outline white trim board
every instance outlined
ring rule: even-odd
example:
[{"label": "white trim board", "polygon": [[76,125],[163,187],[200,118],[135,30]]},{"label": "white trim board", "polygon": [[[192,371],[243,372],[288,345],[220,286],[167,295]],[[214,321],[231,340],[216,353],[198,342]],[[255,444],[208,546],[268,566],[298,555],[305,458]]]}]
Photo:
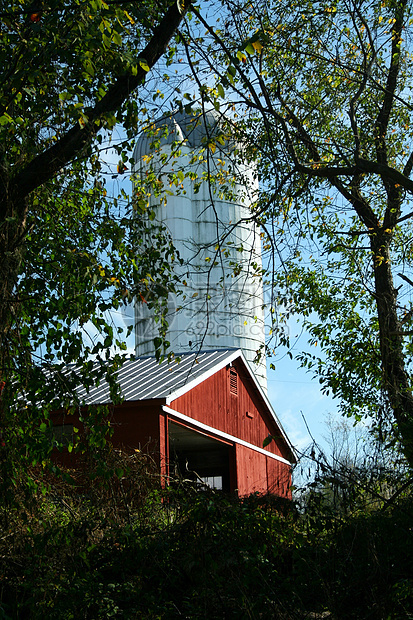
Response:
[{"label": "white trim board", "polygon": [[209,426],[175,410],[164,404],[162,408],[165,412],[195,427],[222,438],[253,450],[290,466],[292,466],[292,463],[285,459],[264,449],[231,435]]}]

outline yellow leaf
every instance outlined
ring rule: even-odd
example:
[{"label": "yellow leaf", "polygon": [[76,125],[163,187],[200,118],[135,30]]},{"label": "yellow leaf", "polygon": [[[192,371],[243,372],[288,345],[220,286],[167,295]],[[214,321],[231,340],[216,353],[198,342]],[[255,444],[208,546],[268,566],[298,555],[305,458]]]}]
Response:
[{"label": "yellow leaf", "polygon": [[150,68],[146,60],[142,58],[138,58],[138,62],[141,68],[146,72],[147,72],[151,69]]},{"label": "yellow leaf", "polygon": [[263,48],[263,46],[260,41],[256,41],[252,43],[253,48],[259,53],[260,53]]}]

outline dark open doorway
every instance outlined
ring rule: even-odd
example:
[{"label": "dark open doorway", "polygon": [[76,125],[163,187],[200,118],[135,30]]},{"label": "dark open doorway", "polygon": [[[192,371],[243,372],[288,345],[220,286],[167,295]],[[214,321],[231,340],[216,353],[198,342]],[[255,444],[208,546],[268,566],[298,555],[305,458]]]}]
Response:
[{"label": "dark open doorway", "polygon": [[169,470],[171,475],[175,474],[181,477],[204,483],[208,486],[228,492],[232,490],[231,477],[231,466],[233,455],[233,447],[230,443],[218,440],[181,424],[169,421],[168,429],[169,443]]}]

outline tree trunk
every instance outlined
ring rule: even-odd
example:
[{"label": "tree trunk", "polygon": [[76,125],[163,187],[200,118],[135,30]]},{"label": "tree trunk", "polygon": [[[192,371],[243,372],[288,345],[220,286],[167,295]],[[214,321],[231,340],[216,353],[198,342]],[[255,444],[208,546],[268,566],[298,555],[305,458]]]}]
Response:
[{"label": "tree trunk", "polygon": [[0,380],[6,375],[8,359],[13,355],[10,337],[14,319],[17,315],[17,306],[18,302],[15,292],[15,288],[17,284],[25,249],[25,243],[27,212],[27,205],[25,199],[16,204],[2,181],[3,192],[0,201]]},{"label": "tree trunk", "polygon": [[379,327],[380,349],[381,353],[383,382],[397,423],[399,439],[406,457],[410,465],[413,466],[413,401],[411,380],[406,368],[403,347],[403,339],[402,326],[397,315],[397,292],[394,287],[389,250],[389,239],[385,239],[384,234],[371,236],[371,246],[373,253],[376,304]]}]

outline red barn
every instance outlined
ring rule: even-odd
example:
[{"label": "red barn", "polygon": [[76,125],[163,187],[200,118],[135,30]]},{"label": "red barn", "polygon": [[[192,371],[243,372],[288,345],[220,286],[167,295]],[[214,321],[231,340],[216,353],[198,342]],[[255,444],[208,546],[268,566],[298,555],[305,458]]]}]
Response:
[{"label": "red barn", "polygon": [[[126,362],[119,372],[118,379],[124,399],[123,403],[114,407],[112,417],[113,436],[112,441],[115,446],[127,449],[145,448],[156,454],[163,479],[178,471],[183,475],[202,478],[208,485],[244,496],[253,492],[264,493],[270,492],[283,497],[290,497],[291,467],[295,460],[294,451],[267,397],[257,382],[240,350],[183,354],[180,361],[158,363],[153,357],[140,358]],[[109,403],[108,389],[105,385],[82,394],[88,405]],[[263,449],[263,442],[270,434],[274,439]],[[70,431],[70,425],[65,424],[61,431]]]}]

